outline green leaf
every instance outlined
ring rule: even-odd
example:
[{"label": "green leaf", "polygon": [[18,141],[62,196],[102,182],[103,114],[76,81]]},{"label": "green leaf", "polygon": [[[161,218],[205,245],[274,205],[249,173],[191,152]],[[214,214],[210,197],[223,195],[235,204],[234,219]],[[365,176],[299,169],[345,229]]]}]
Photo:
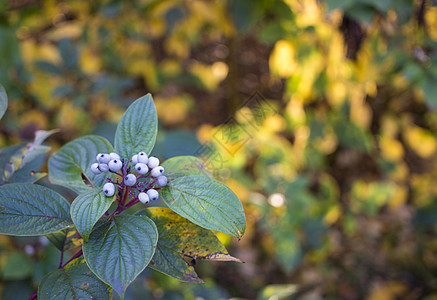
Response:
[{"label": "green leaf", "polygon": [[[18,152],[18,151],[24,147],[24,145],[12,145],[14,146],[9,146],[1,149],[0,152],[0,184],[3,184],[7,178],[6,177],[5,171],[7,164],[11,163],[12,156]],[[7,176],[10,177],[10,176],[11,175]]]},{"label": "green leaf", "polygon": [[[104,179],[108,174],[102,173],[97,175],[92,172],[90,168],[91,164],[96,162],[96,157],[98,153],[109,153],[113,151],[112,145],[104,138],[97,136],[86,136],[69,142],[56,152],[49,160],[49,180],[53,183],[67,187],[79,194],[89,190],[92,188],[86,183],[99,187],[105,183]],[[82,175],[87,182],[87,183],[83,180]]]},{"label": "green leaf", "polygon": [[83,258],[77,258],[62,269],[58,269],[47,274],[40,282],[38,290],[38,300],[53,299],[111,299],[112,295],[112,292],[111,288],[99,280],[91,271],[86,264]]},{"label": "green leaf", "polygon": [[265,287],[264,287],[260,293],[259,300],[278,299],[289,299],[298,292],[298,286],[294,284],[273,284]]},{"label": "green leaf", "polygon": [[158,238],[158,233],[155,225],[152,220],[145,216],[121,215],[116,215],[111,222],[101,222],[97,223],[89,238],[89,241],[83,245],[84,256],[89,267],[101,280],[108,284],[122,296],[130,283],[146,268],[154,254]]},{"label": "green leaf", "polygon": [[47,239],[58,249],[61,251],[63,251],[67,250],[81,246],[83,241],[77,233],[76,227],[72,226],[72,227],[52,233],[46,235]]},{"label": "green leaf", "polygon": [[96,223],[101,217],[109,208],[114,200],[115,196],[109,197],[105,196],[102,189],[97,188],[84,193],[80,194],[72,203],[70,211],[72,219],[77,229],[86,243],[93,227]]},{"label": "green leaf", "polygon": [[434,110],[437,106],[436,93],[437,95],[437,79],[434,78],[430,76],[421,81],[419,85],[422,89],[424,93],[425,97],[425,100],[429,107]]},{"label": "green leaf", "polygon": [[121,157],[130,159],[136,153],[143,151],[149,155],[152,150],[155,143],[157,132],[157,123],[158,125],[156,109],[151,95],[147,93],[147,95],[138,99],[133,103],[129,107],[122,117],[117,127],[115,138],[115,150]]},{"label": "green leaf", "polygon": [[18,146],[19,149],[13,153],[9,160],[13,162],[14,166],[11,170],[7,177],[6,182],[11,183],[26,182],[33,183],[47,174],[43,173],[39,173],[45,163],[47,156],[47,154],[52,147],[41,145],[47,137],[59,131],[57,128],[56,130],[46,131],[40,130],[35,132],[35,137],[33,142],[29,143],[25,146]]},{"label": "green leaf", "polygon": [[0,87],[0,119],[2,118],[6,111],[8,106],[8,98],[5,90],[3,86],[1,84]]},{"label": "green leaf", "polygon": [[[45,173],[39,172],[43,166],[45,162],[47,157],[47,153],[43,153],[38,156],[33,158],[33,160],[29,162],[24,165],[20,165],[18,169],[7,179],[7,183],[20,183],[18,182],[27,183],[33,183],[40,179],[46,175]],[[43,145],[39,147],[44,147]],[[49,148],[51,147],[46,147]]]},{"label": "green leaf", "polygon": [[4,265],[2,269],[2,279],[7,280],[12,280],[23,279],[32,275],[33,265],[32,261],[29,256],[22,252],[12,252],[6,257]]},{"label": "green leaf", "polygon": [[246,225],[244,210],[240,201],[233,191],[223,184],[213,179],[204,176],[194,175],[179,177],[169,182],[168,186],[162,190],[162,196],[165,202],[172,210],[196,224],[207,229],[215,230],[241,238],[244,233]]},{"label": "green leaf", "polygon": [[273,233],[272,234],[276,246],[274,250],[282,268],[284,271],[289,273],[299,265],[303,258],[303,252],[301,248],[300,243],[297,237],[292,230],[276,230],[272,229]]},{"label": "green leaf", "polygon": [[136,213],[140,215],[144,214],[149,216],[155,223],[157,227],[159,238],[155,254],[149,267],[182,281],[197,283],[204,283],[197,275],[193,267],[185,261],[184,257],[194,259],[210,260],[231,261],[241,262],[240,260],[229,255],[226,249],[213,232],[196,225],[175,213],[168,208],[158,207],[152,207]]},{"label": "green leaf", "polygon": [[35,132],[35,134],[34,141],[28,144],[27,148],[25,153],[23,154],[21,163],[19,168],[23,167],[34,160],[37,157],[48,152],[51,148],[52,147],[44,146],[41,144],[50,136],[60,131],[59,129],[55,129],[50,131],[39,130]]},{"label": "green leaf", "polygon": [[206,168],[202,160],[196,157],[192,156],[179,156],[168,159],[161,164],[164,168],[168,178],[173,179],[183,176],[192,175],[201,175],[205,176],[212,177],[212,175]]},{"label": "green leaf", "polygon": [[337,9],[341,9],[346,10],[350,8],[354,4],[354,0],[326,0],[327,7],[329,11],[332,10]]},{"label": "green leaf", "polygon": [[0,186],[0,233],[4,234],[24,236],[42,235],[58,231],[72,225],[72,222],[69,215],[70,205],[65,198],[56,192],[45,187],[37,185],[22,183],[14,183]]}]

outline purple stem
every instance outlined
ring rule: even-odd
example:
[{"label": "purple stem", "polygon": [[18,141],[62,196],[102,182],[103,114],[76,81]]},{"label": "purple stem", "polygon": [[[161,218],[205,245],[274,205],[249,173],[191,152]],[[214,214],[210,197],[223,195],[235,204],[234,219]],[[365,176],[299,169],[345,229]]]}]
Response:
[{"label": "purple stem", "polygon": [[62,268],[64,253],[64,251],[65,239],[64,242],[63,248],[61,252],[60,262],[58,268],[58,269]]},{"label": "purple stem", "polygon": [[37,298],[38,292],[37,290],[28,300],[32,300]]},{"label": "purple stem", "polygon": [[61,268],[65,267],[66,265],[75,259],[81,256],[82,256],[83,252],[82,248],[81,250],[76,253],[71,259],[64,264]]}]

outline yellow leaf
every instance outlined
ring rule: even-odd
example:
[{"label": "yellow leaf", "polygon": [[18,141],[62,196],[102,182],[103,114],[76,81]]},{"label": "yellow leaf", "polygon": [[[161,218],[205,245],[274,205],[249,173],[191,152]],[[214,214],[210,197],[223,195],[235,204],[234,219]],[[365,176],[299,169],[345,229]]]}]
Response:
[{"label": "yellow leaf", "polygon": [[386,282],[381,285],[374,288],[373,289],[370,293],[369,297],[366,299],[371,300],[393,300],[402,298],[403,294],[406,292],[407,288],[403,283],[397,282]]},{"label": "yellow leaf", "polygon": [[82,70],[89,74],[97,74],[100,70],[101,66],[101,62],[99,57],[94,52],[92,48],[85,48],[81,50],[80,55],[80,59],[79,63]]},{"label": "yellow leaf", "polygon": [[276,43],[269,60],[269,63],[272,74],[274,74],[285,78],[290,76],[298,69],[298,64],[295,58],[296,52],[294,47],[292,43],[284,40],[281,40]]},{"label": "yellow leaf", "polygon": [[188,114],[194,102],[190,95],[186,95],[174,96],[176,97],[165,98],[155,97],[155,103],[159,119],[166,124],[173,125],[180,123],[186,120]]},{"label": "yellow leaf", "polygon": [[74,39],[78,38],[82,33],[83,29],[83,25],[78,22],[73,22],[57,27],[48,34],[48,38],[54,40],[59,40],[63,38],[67,38]]},{"label": "yellow leaf", "polygon": [[331,207],[328,212],[324,218],[324,222],[326,225],[330,225],[334,223],[338,220],[341,215],[341,211],[339,206],[336,205],[336,206]]},{"label": "yellow leaf", "polygon": [[404,150],[402,145],[398,140],[390,138],[391,137],[381,137],[380,141],[379,139],[379,144],[381,151],[382,156],[389,161],[395,162],[400,160],[402,159],[404,154]]},{"label": "yellow leaf", "polygon": [[390,209],[393,210],[395,210],[401,206],[406,202],[408,194],[408,190],[403,186],[398,186],[395,190],[394,194],[393,195],[390,199],[388,204]]},{"label": "yellow leaf", "polygon": [[425,129],[421,128],[417,126],[413,126],[406,129],[404,133],[404,138],[410,147],[420,156],[424,158],[430,157],[435,154],[436,148],[436,140],[433,134],[429,131]]}]

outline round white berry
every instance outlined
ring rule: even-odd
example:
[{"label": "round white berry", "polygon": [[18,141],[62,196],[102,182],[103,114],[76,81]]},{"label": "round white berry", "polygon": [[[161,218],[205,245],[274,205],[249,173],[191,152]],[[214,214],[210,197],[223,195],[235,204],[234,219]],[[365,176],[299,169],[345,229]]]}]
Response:
[{"label": "round white berry", "polygon": [[138,174],[146,174],[149,170],[148,166],[146,164],[142,163],[137,163],[135,166],[135,170],[136,170]]},{"label": "round white berry", "polygon": [[101,163],[98,165],[98,169],[102,172],[105,173],[109,171],[109,166],[105,163]]},{"label": "round white berry", "polygon": [[108,164],[111,159],[109,154],[103,153],[98,156],[98,161],[99,163]]},{"label": "round white berry", "polygon": [[139,152],[138,155],[138,162],[146,164],[148,163],[148,159],[149,159],[146,153],[144,152]]},{"label": "round white berry", "polygon": [[132,160],[132,163],[136,165],[138,162],[138,155],[137,154],[133,156],[131,160]]},{"label": "round white berry", "polygon": [[91,166],[91,171],[95,174],[100,174],[101,172],[99,168],[98,169],[99,164],[97,163],[93,163]]},{"label": "round white berry", "polygon": [[109,169],[110,170],[114,172],[115,172],[119,171],[122,167],[123,165],[120,159],[114,159],[112,160],[108,163]]},{"label": "round white berry", "polygon": [[159,197],[159,196],[158,192],[154,189],[149,189],[147,192],[147,194],[150,200],[154,201],[158,199]]},{"label": "round white berry", "polygon": [[96,161],[98,162],[99,161],[99,157],[103,154],[102,153],[98,153],[96,157]]},{"label": "round white berry", "polygon": [[110,159],[113,160],[115,159],[120,160],[120,157],[117,153],[113,152],[112,152],[108,155],[110,155]]},{"label": "round white berry", "polygon": [[158,186],[166,186],[168,182],[168,180],[166,176],[160,176],[157,178],[157,182]]},{"label": "round white berry", "polygon": [[124,178],[124,182],[126,186],[131,186],[135,185],[136,181],[136,176],[133,174],[129,174]]},{"label": "round white berry", "polygon": [[159,166],[160,162],[158,158],[151,156],[153,157],[149,157],[148,161],[148,165],[150,169],[152,169],[158,166]]},{"label": "round white berry", "polygon": [[158,177],[164,174],[164,168],[161,166],[156,166],[158,167],[154,167],[151,171],[151,175],[154,177]]},{"label": "round white berry", "polygon": [[115,191],[115,187],[113,183],[106,183],[103,187],[103,191],[106,196],[110,197],[114,195]]},{"label": "round white berry", "polygon": [[138,198],[141,203],[145,204],[149,203],[150,200],[148,195],[146,194],[148,193],[142,192],[138,194]]}]

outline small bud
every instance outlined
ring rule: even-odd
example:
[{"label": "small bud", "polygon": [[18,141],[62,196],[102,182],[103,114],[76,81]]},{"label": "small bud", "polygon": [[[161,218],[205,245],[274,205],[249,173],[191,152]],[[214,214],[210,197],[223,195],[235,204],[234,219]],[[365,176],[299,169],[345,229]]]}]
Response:
[{"label": "small bud", "polygon": [[95,174],[99,174],[103,172],[98,168],[99,164],[97,163],[93,163],[91,166],[91,171]]},{"label": "small bud", "polygon": [[166,186],[168,184],[168,180],[166,176],[160,176],[157,178],[157,182],[158,186]]},{"label": "small bud", "polygon": [[147,193],[142,192],[138,194],[138,198],[141,203],[145,204],[149,203],[150,200],[148,195],[147,194]]},{"label": "small bud", "polygon": [[151,171],[151,175],[154,177],[158,177],[164,174],[164,168],[161,166],[156,166],[158,167],[154,167]]},{"label": "small bud", "polygon": [[131,186],[135,185],[136,181],[137,180],[135,175],[133,174],[129,174],[124,178],[124,182],[126,186]]},{"label": "small bud", "polygon": [[115,187],[113,183],[106,183],[103,187],[103,191],[106,196],[110,197],[114,195],[115,191]]},{"label": "small bud", "polygon": [[158,158],[151,156],[153,157],[149,157],[148,164],[149,168],[152,169],[158,166],[159,166],[160,162]]},{"label": "small bud", "polygon": [[104,163],[100,163],[98,166],[98,168],[101,172],[105,173],[109,171],[109,167],[108,165]]},{"label": "small bud", "polygon": [[147,194],[150,200],[154,201],[158,199],[159,197],[159,196],[158,192],[154,189],[149,189],[147,192]]},{"label": "small bud", "polygon": [[138,174],[146,174],[149,170],[148,166],[146,164],[142,163],[137,163],[135,166],[135,170],[136,170]]}]

